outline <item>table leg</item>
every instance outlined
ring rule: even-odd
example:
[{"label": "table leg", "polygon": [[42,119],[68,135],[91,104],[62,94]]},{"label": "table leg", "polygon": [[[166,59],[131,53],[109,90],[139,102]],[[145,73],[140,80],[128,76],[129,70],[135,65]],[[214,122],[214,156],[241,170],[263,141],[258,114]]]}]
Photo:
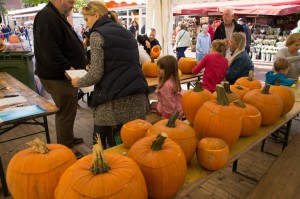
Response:
[{"label": "table leg", "polygon": [[286,129],[284,135],[285,133],[284,139],[284,141],[282,149],[283,151],[284,149],[288,144],[288,140],[291,127],[292,121],[292,119],[288,121],[287,124]]},{"label": "table leg", "polygon": [[50,138],[48,126],[47,117],[45,116],[43,117],[44,123],[44,125],[46,137],[47,143],[51,143]]},{"label": "table leg", "polygon": [[4,170],[3,168],[1,156],[0,157],[0,174],[1,182],[3,190],[4,197],[10,196],[9,195],[9,193],[8,188],[6,182]]}]

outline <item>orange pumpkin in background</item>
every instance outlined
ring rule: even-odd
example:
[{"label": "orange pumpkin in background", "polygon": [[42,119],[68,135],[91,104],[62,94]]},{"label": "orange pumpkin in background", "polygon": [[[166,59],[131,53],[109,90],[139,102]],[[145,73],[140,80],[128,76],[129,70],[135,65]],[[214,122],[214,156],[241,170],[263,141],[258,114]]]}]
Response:
[{"label": "orange pumpkin in background", "polygon": [[158,66],[156,60],[155,62],[153,58],[151,58],[151,61],[148,61],[143,64],[142,67],[143,74],[147,77],[157,77],[158,75]]},{"label": "orange pumpkin in background", "polygon": [[150,57],[154,58],[152,59],[157,59],[159,56],[161,51],[159,46],[157,45],[153,47],[152,47],[150,51]]},{"label": "orange pumpkin in background", "polygon": [[11,35],[10,35],[8,39],[9,43],[21,43],[20,38],[19,39],[18,35],[13,34]]},{"label": "orange pumpkin in background", "polygon": [[249,88],[249,90],[258,89],[260,89],[262,86],[261,82],[257,79],[253,77],[254,75],[253,71],[251,70],[250,69],[248,77],[242,77],[236,80],[237,81],[233,84],[237,86],[239,85]]},{"label": "orange pumpkin in background", "polygon": [[192,69],[197,65],[197,60],[192,58],[181,57],[179,61],[178,60],[178,65],[179,69],[183,72],[182,73],[186,74],[190,74],[192,73]]},{"label": "orange pumpkin in background", "polygon": [[240,97],[242,100],[244,96],[249,90],[249,88],[239,85],[230,85],[230,87],[231,91],[232,91],[240,95]]}]

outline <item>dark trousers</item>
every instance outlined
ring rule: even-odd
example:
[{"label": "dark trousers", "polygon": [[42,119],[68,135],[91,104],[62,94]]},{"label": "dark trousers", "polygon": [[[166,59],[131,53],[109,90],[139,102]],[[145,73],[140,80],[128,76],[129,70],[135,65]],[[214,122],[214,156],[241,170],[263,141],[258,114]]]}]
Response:
[{"label": "dark trousers", "polygon": [[176,48],[177,56],[177,60],[178,62],[181,57],[185,57],[185,49],[186,51],[187,47],[178,47],[179,48]]},{"label": "dark trousers", "polygon": [[55,116],[55,122],[57,138],[57,143],[62,144],[70,148],[74,147],[73,141],[74,137],[74,133],[73,129],[77,111],[78,88],[74,88],[69,80],[50,80],[40,79],[44,89],[51,95],[56,105],[59,109]]},{"label": "dark trousers", "polygon": [[121,125],[111,126],[100,126],[94,125],[93,142],[93,144],[96,144],[97,142],[97,134],[99,134],[101,139],[101,142],[104,150],[105,149],[112,147],[116,145],[114,137],[120,130],[123,125],[124,124],[119,124]]}]

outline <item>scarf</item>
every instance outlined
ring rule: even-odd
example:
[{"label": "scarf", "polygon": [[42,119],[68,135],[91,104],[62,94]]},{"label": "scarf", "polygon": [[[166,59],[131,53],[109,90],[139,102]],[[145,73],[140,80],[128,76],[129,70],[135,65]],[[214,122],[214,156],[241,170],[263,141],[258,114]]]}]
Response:
[{"label": "scarf", "polygon": [[230,57],[228,62],[228,66],[230,66],[235,59],[240,53],[244,51],[244,49],[239,49],[237,48]]}]

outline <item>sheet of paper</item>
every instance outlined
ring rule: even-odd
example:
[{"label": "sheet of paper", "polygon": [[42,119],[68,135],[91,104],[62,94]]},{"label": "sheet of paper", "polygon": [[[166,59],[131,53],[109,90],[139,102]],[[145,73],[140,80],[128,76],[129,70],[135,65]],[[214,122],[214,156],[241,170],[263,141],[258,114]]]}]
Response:
[{"label": "sheet of paper", "polygon": [[16,96],[18,97],[14,97],[2,98],[0,100],[0,107],[3,106],[5,106],[15,104],[23,103],[27,101],[23,96]]},{"label": "sheet of paper", "polygon": [[67,75],[72,79],[77,77],[81,78],[82,77],[86,74],[87,74],[87,71],[82,69],[83,70],[66,70]]}]

